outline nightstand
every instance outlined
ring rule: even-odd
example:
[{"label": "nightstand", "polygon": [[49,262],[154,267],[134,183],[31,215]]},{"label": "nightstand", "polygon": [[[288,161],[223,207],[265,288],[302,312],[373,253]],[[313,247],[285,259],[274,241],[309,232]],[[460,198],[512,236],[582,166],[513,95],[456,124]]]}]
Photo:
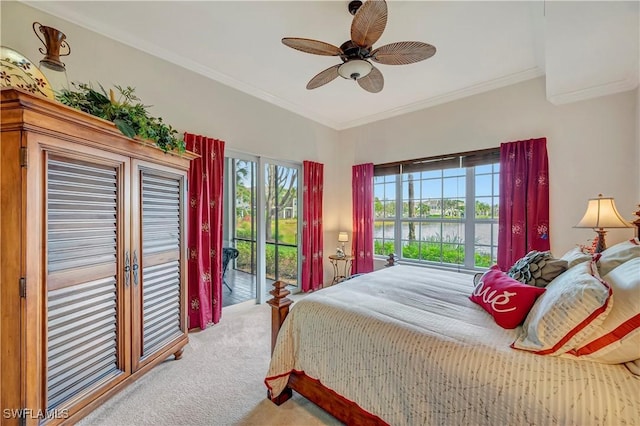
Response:
[{"label": "nightstand", "polygon": [[355,257],[350,255],[340,256],[334,255],[330,255],[329,259],[333,267],[334,275],[332,282],[334,284],[342,281],[350,277],[352,265],[353,258]]}]

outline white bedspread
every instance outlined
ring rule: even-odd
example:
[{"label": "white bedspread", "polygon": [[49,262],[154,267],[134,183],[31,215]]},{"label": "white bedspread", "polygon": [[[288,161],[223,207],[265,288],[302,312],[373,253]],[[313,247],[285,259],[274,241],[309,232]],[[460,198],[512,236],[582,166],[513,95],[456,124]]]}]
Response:
[{"label": "white bedspread", "polygon": [[280,332],[266,380],[275,396],[282,391],[292,370],[301,371],[392,425],[525,425],[640,425],[640,378],[631,374],[623,365],[611,365],[531,354],[509,348],[520,329],[506,330],[499,327],[487,313],[468,299],[473,287],[471,275],[407,266],[395,266],[355,278],[314,293],[295,303]]}]

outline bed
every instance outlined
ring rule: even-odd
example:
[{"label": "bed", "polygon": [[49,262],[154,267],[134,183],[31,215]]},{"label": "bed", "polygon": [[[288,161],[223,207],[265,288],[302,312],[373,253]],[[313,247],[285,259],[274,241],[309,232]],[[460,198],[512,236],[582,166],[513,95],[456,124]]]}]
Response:
[{"label": "bed", "polygon": [[544,356],[510,348],[520,330],[502,328],[479,306],[468,298],[474,288],[473,275],[411,266],[399,265],[360,276],[304,297],[289,311],[290,301],[282,283],[275,283],[270,303],[273,310],[272,360],[265,381],[270,399],[277,404],[287,401],[293,389],[347,424],[438,425],[442,424],[631,425],[640,424],[640,377],[633,374],[623,364],[611,365],[554,356]]}]

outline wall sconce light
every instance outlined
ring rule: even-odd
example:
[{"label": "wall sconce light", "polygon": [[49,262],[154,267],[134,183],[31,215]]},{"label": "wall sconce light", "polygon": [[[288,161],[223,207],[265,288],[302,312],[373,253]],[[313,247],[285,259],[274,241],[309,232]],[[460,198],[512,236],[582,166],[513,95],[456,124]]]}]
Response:
[{"label": "wall sconce light", "polygon": [[596,199],[589,199],[587,209],[583,217],[575,227],[578,228],[593,228],[598,235],[598,242],[595,252],[600,253],[606,249],[605,236],[606,232],[603,228],[628,228],[632,226],[623,219],[617,210],[615,204],[614,199],[610,197],[604,197],[600,193]]}]

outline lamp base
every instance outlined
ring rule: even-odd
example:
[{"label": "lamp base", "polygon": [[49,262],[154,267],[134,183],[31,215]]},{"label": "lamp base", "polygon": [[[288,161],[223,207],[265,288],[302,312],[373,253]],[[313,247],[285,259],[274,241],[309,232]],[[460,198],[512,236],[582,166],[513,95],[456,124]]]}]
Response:
[{"label": "lamp base", "polygon": [[598,240],[597,245],[595,251],[595,253],[599,253],[603,252],[606,248],[605,238],[605,234],[608,232],[603,229],[604,228],[600,228],[595,230],[598,235]]}]

